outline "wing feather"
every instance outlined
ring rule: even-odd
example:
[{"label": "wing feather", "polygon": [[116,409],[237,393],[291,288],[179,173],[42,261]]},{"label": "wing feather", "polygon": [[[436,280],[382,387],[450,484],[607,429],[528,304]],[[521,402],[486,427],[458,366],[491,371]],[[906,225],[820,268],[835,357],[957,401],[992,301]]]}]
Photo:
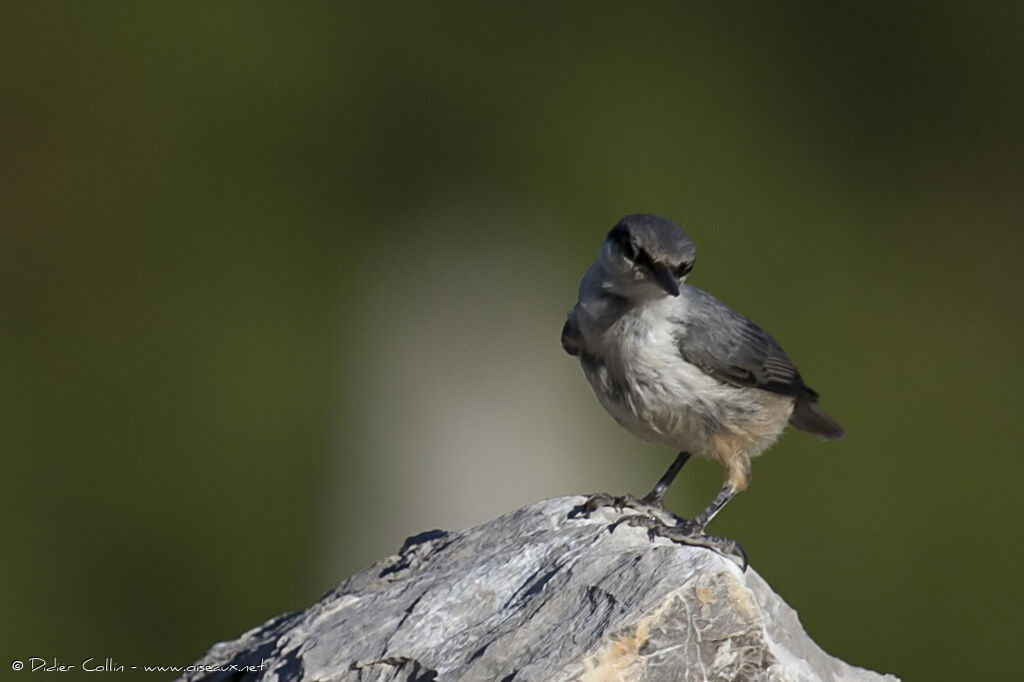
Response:
[{"label": "wing feather", "polygon": [[702,290],[688,285],[686,295],[687,313],[679,319],[680,329],[677,346],[682,358],[723,382],[742,387],[754,387],[775,393],[817,400],[817,394],[804,383],[797,369],[774,338],[749,319],[733,311]]}]

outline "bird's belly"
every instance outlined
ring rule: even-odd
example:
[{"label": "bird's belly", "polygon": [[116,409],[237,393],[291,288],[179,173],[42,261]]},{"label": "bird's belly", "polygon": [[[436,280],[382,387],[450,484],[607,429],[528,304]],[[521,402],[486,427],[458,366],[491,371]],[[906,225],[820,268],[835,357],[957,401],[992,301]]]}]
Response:
[{"label": "bird's belly", "polygon": [[794,401],[791,397],[778,395],[755,388],[738,387],[722,383],[677,356],[662,360],[651,354],[638,353],[616,373],[604,364],[584,365],[584,371],[602,405],[624,428],[645,441],[663,444],[683,451],[712,457],[724,463],[737,455],[756,456],[768,448],[780,435],[793,411]]}]

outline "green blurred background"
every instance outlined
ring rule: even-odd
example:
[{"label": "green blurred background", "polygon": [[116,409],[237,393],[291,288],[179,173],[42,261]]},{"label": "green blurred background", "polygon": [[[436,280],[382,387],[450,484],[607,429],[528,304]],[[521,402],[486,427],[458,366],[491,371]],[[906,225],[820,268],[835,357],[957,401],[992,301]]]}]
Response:
[{"label": "green blurred background", "polygon": [[[771,330],[849,433],[839,444],[790,433],[756,465],[753,485],[716,520],[713,530],[742,540],[756,568],[794,608],[822,648],[853,663],[915,679],[1008,679],[1018,675],[1021,540],[1019,415],[1020,255],[1024,217],[1024,12],[1019,4],[962,7],[960,3],[799,3],[721,7],[707,3],[277,3],[7,3],[0,8],[0,424],[2,465],[0,665],[35,656],[75,665],[91,655],[127,665],[189,664],[208,648],[282,612],[303,609],[347,575],[396,550],[405,536],[434,527],[464,528],[545,497],[602,490],[643,492],[674,454],[634,440],[601,411],[574,361],[558,348],[562,319],[606,231],[626,212],[656,212],[684,224],[699,250],[691,280]],[[703,461],[689,466],[668,501],[681,514],[698,511],[719,487],[718,466]]]}]

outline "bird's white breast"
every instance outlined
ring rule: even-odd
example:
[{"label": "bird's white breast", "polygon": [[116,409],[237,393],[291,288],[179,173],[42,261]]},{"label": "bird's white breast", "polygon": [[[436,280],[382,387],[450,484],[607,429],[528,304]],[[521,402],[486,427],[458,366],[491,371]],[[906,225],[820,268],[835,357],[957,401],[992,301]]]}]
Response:
[{"label": "bird's white breast", "polygon": [[742,452],[748,457],[758,454],[771,445],[785,427],[793,408],[793,399],[754,388],[738,387],[721,382],[683,359],[678,350],[679,335],[686,329],[678,322],[687,315],[678,298],[666,297],[631,308],[605,329],[583,323],[580,327],[584,342],[596,362],[581,358],[585,373],[602,405],[624,427],[639,438],[696,454],[704,454],[724,461]]}]

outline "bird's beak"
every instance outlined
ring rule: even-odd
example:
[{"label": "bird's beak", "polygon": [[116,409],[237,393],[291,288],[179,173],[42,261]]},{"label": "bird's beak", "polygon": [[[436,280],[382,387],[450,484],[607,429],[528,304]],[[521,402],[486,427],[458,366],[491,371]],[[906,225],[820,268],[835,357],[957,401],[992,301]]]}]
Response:
[{"label": "bird's beak", "polygon": [[673,296],[678,296],[680,292],[678,281],[668,267],[662,263],[654,262],[651,268],[651,273],[655,281],[669,294]]}]

